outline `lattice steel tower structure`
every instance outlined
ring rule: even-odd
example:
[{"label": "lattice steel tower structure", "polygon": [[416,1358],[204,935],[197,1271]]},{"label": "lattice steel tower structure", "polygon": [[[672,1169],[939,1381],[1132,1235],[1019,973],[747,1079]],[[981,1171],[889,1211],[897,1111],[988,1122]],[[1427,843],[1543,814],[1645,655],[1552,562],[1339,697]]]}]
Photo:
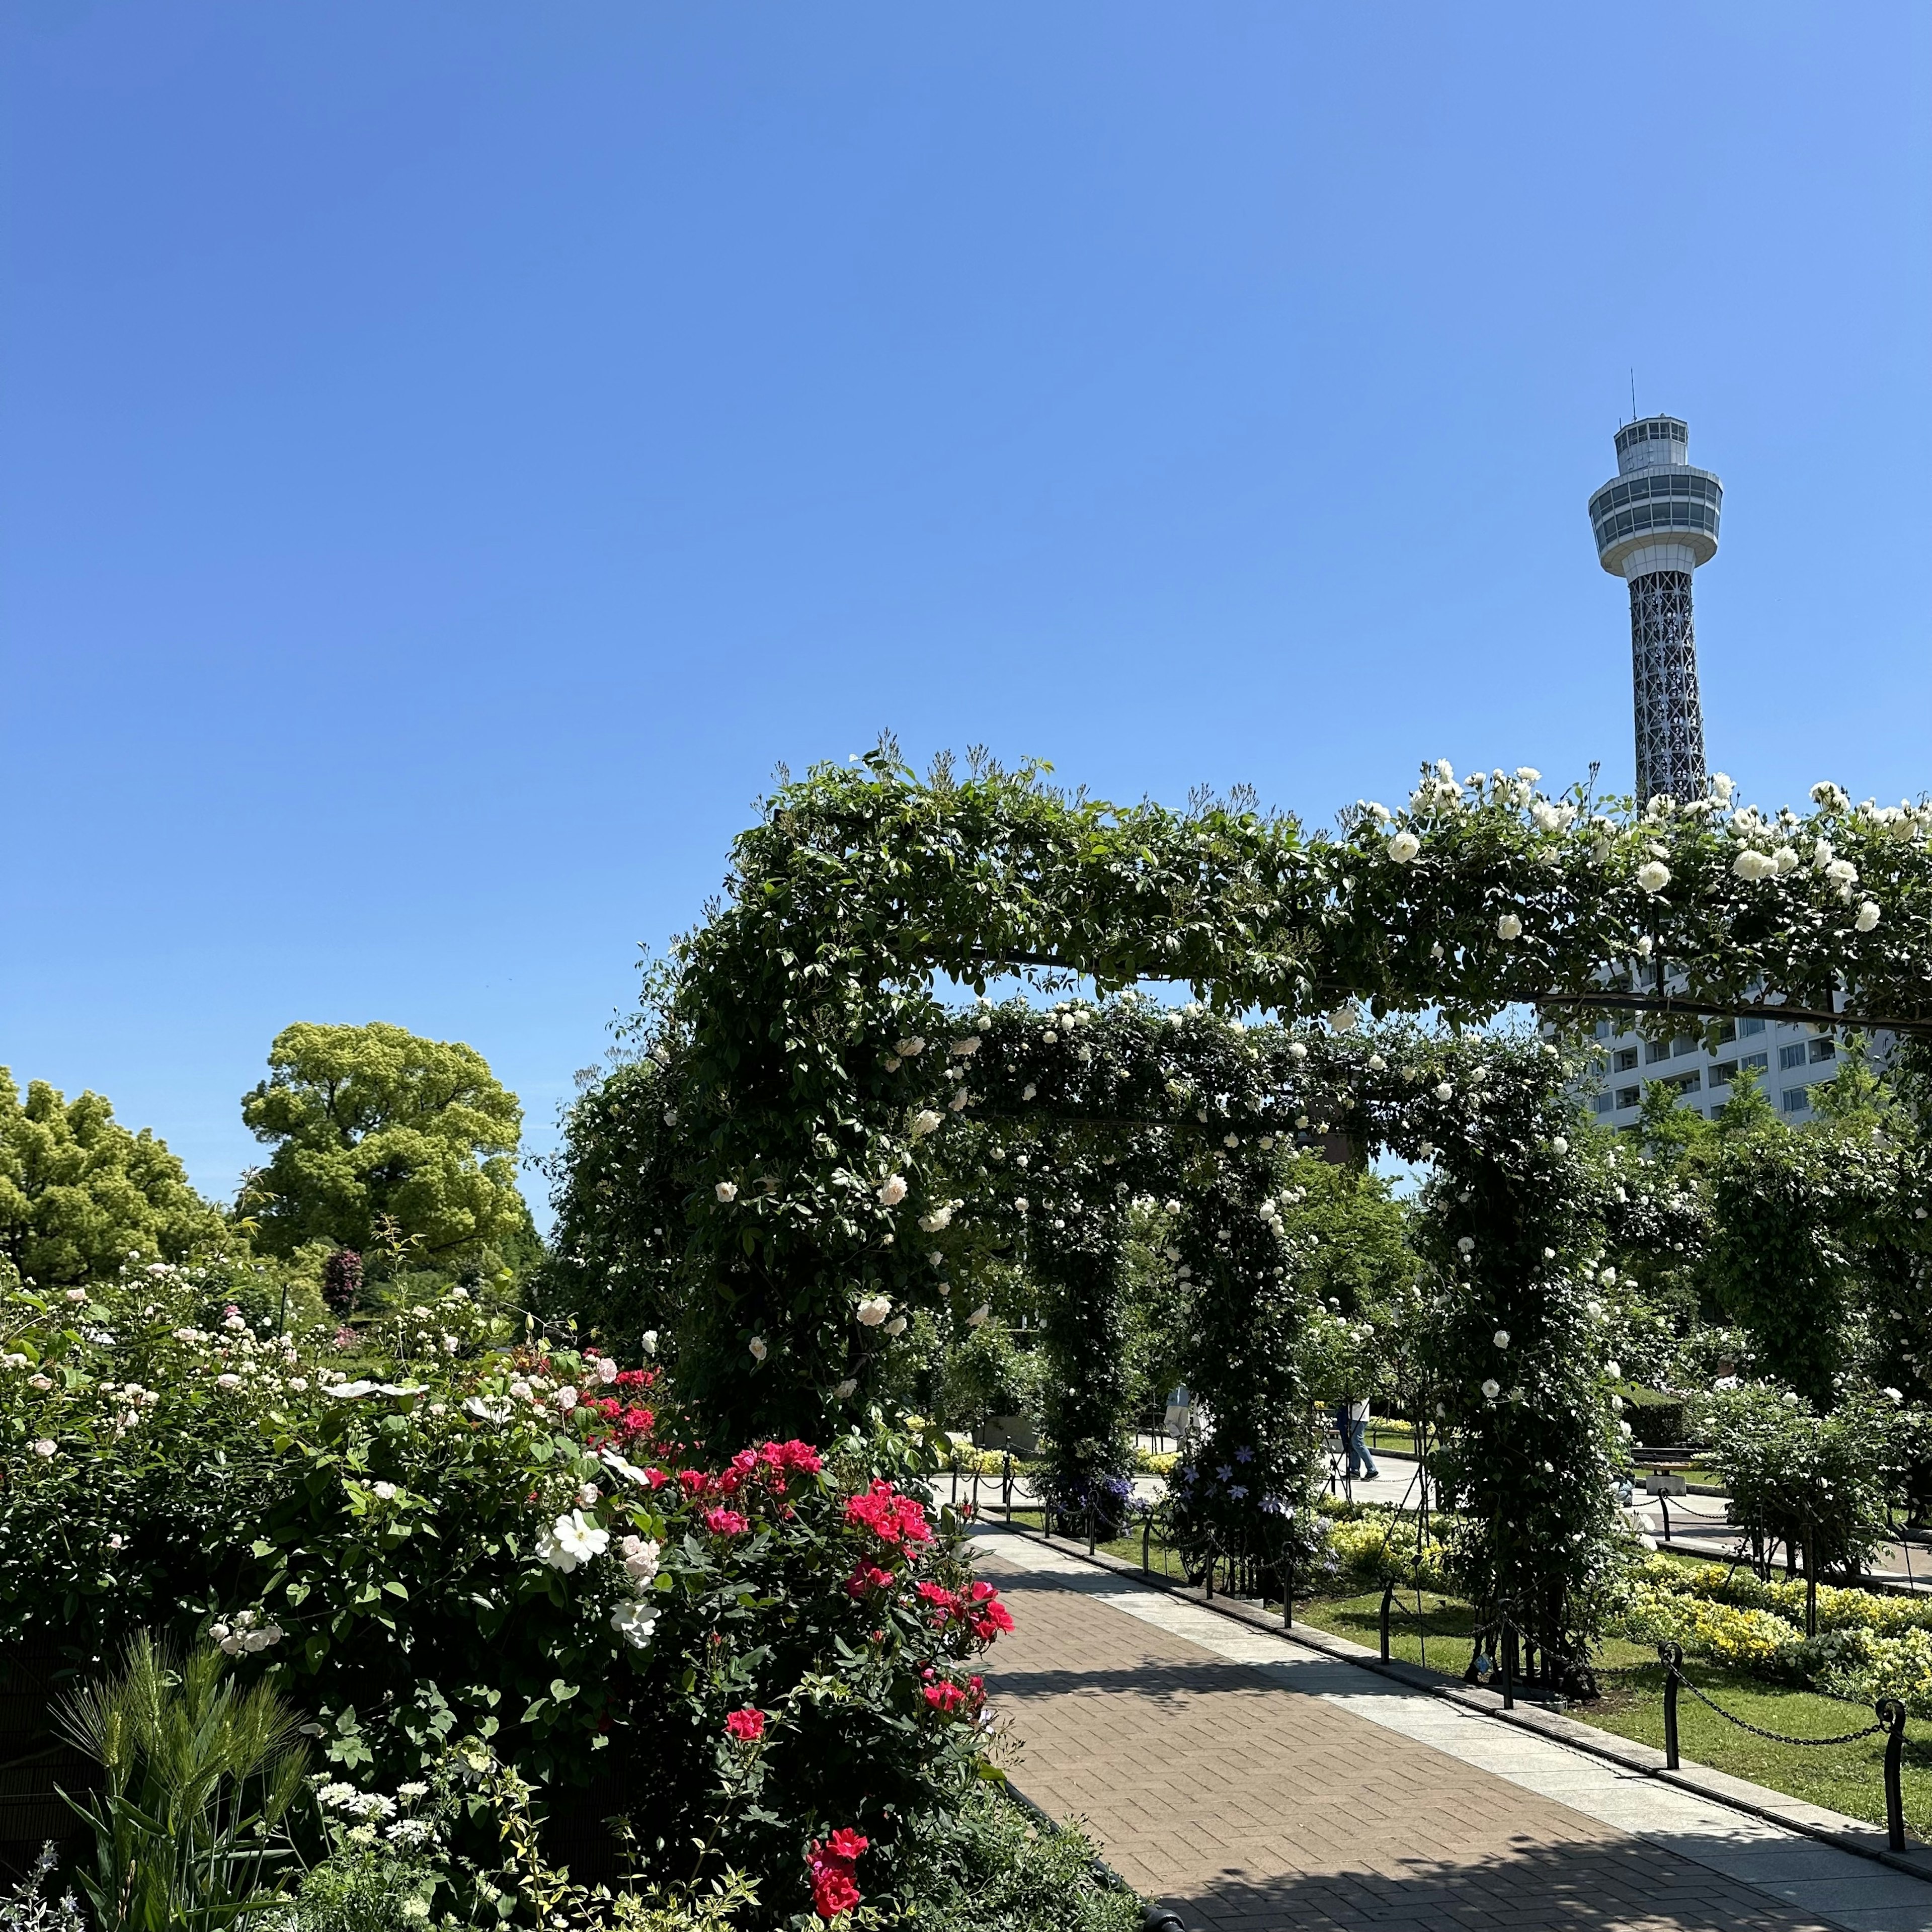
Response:
[{"label": "lattice steel tower structure", "polygon": [[1688,464],[1688,425],[1680,419],[1660,416],[1633,422],[1616,435],[1618,476],[1591,496],[1589,512],[1602,568],[1629,585],[1635,717],[1636,794],[1640,806],[1661,793],[1684,801],[1701,797],[1706,790],[1706,771],[1695,654],[1691,573],[1716,554],[1723,491],[1718,477]]}]

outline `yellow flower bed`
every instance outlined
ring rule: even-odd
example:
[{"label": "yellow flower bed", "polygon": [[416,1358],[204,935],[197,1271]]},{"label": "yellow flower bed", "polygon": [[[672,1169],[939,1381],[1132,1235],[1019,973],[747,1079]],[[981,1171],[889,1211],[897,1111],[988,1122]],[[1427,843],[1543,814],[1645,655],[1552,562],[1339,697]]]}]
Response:
[{"label": "yellow flower bed", "polygon": [[1820,1586],[1817,1592],[1818,1636],[1808,1640],[1803,1631],[1806,1589],[1802,1580],[1763,1582],[1748,1571],[1712,1565],[1693,1570],[1655,1556],[1638,1566],[1612,1633],[1638,1642],[1677,1642],[1688,1654],[1776,1677],[1801,1678],[1832,1694],[1868,1704],[1885,1695],[1898,1698],[1916,1717],[1932,1716],[1932,1604],[1854,1588]]}]

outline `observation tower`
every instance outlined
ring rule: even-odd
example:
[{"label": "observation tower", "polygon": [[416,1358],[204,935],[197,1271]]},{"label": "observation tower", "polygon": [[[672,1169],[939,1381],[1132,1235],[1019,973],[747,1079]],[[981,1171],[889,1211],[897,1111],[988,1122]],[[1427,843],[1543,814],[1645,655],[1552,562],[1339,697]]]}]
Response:
[{"label": "observation tower", "polygon": [[1658,416],[1634,421],[1616,435],[1619,474],[1591,496],[1588,508],[1602,568],[1629,585],[1635,720],[1636,795],[1640,806],[1660,793],[1686,801],[1704,796],[1706,770],[1694,646],[1692,572],[1716,553],[1723,489],[1717,477],[1688,463],[1688,425],[1678,418]]}]

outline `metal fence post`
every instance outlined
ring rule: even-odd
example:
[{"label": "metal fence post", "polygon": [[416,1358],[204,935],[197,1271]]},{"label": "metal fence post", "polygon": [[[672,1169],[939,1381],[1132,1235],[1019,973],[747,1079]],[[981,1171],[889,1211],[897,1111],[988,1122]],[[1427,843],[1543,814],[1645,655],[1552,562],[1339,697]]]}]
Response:
[{"label": "metal fence post", "polygon": [[1516,1629],[1513,1623],[1506,1622],[1502,1646],[1502,1672],[1503,1681],[1503,1708],[1506,1710],[1514,1709],[1514,1683],[1517,1648]]},{"label": "metal fence post", "polygon": [[1087,1538],[1088,1552],[1090,1556],[1094,1554],[1096,1546],[1096,1511],[1094,1502],[1090,1492],[1087,1508]]},{"label": "metal fence post", "polygon": [[1391,1607],[1394,1586],[1391,1582],[1385,1586],[1381,1604],[1379,1618],[1379,1648],[1380,1660],[1385,1664],[1391,1660]]},{"label": "metal fence post", "polygon": [[1816,1583],[1815,1549],[1815,1529],[1809,1516],[1806,1519],[1804,1556],[1806,1580],[1806,1627],[1808,1640],[1816,1636]]},{"label": "metal fence post", "polygon": [[1679,1671],[1682,1655],[1682,1648],[1673,1642],[1665,1642],[1658,1646],[1658,1655],[1667,1673],[1664,1688],[1664,1714],[1666,1768],[1675,1771],[1679,1768],[1678,1706]]},{"label": "metal fence post", "polygon": [[1906,1844],[1902,1793],[1901,1762],[1906,1711],[1900,1701],[1886,1697],[1878,1701],[1875,1714],[1888,1732],[1885,1752],[1884,1771],[1888,1846],[1893,1852],[1903,1851]]},{"label": "metal fence post", "polygon": [[1012,1460],[1011,1451],[1005,1452],[1002,1485],[1003,1509],[1006,1523],[1010,1528],[1012,1519]]},{"label": "metal fence post", "polygon": [[1150,1556],[1152,1512],[1150,1509],[1144,1517],[1143,1535],[1142,1564],[1144,1576],[1150,1574]]}]

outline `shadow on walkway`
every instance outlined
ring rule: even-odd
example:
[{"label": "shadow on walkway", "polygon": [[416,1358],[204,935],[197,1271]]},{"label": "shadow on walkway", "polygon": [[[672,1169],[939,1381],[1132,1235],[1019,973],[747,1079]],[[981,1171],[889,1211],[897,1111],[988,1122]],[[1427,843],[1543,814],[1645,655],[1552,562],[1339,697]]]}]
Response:
[{"label": "shadow on walkway", "polygon": [[[1869,1920],[1862,1918],[1858,1899],[1834,1894],[1829,1904],[1833,1921],[1820,1920],[1795,1899],[1785,1906],[1756,1896],[1670,1852],[1635,1841],[1550,1846],[1526,1838],[1506,1853],[1463,1863],[1404,1859],[1382,1870],[1363,1868],[1269,1875],[1231,1867],[1216,1878],[1165,1900],[1191,1932],[1288,1932],[1288,1928],[1370,1928],[1375,1932],[1468,1932],[1469,1928],[1546,1928],[1550,1932],[1796,1932],[1829,1924],[1897,1926],[1906,1922],[1881,1906]],[[1803,1897],[1805,1847],[1797,1847],[1790,1876]]]}]

